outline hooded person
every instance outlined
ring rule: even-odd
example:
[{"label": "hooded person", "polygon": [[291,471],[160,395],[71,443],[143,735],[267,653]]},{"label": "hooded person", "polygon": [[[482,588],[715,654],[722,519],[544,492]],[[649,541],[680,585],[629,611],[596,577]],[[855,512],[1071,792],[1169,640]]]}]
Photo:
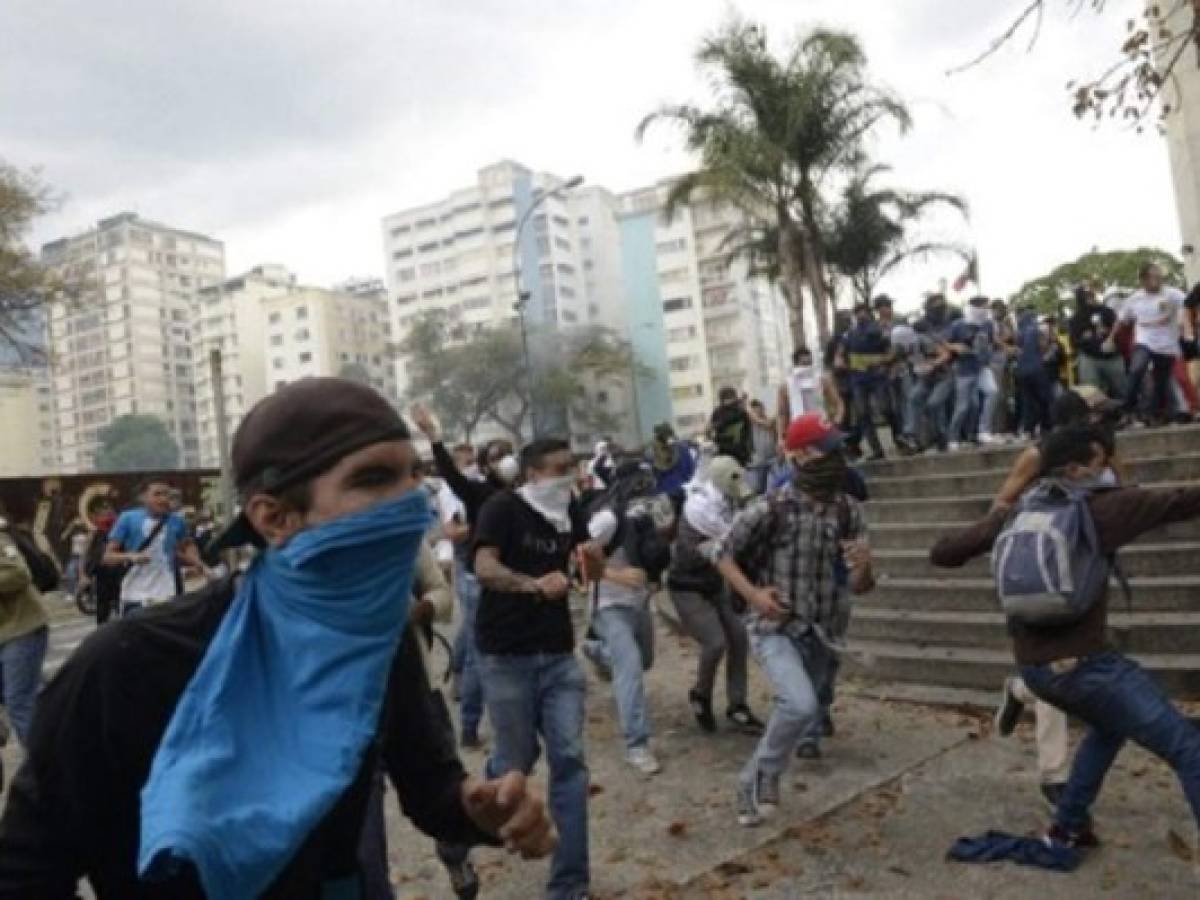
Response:
[{"label": "hooded person", "polygon": [[243,419],[233,441],[232,462],[242,513],[215,543],[224,548],[253,542],[260,550],[245,574],[99,629],[75,652],[43,692],[24,764],[13,783],[0,827],[0,894],[57,900],[75,897],[78,879],[87,878],[97,898],[315,898],[361,896],[363,875],[357,853],[374,772],[382,764],[414,824],[436,838],[464,844],[502,842],[529,855],[545,855],[555,842],[543,803],[516,773],[486,783],[467,776],[434,709],[426,673],[407,623],[415,558],[430,520],[427,501],[413,486],[414,453],[405,425],[388,402],[368,387],[342,378],[306,378],[287,385],[258,403]]},{"label": "hooded person", "polygon": [[700,728],[709,734],[718,730],[712,702],[717,672],[723,657],[726,661],[726,718],[731,727],[744,733],[759,734],[764,726],[749,708],[747,686],[748,640],[745,628],[714,564],[718,547],[727,534],[737,512],[754,495],[745,472],[731,457],[716,457],[689,489],[673,547],[666,581],[682,629],[700,644],[701,651],[695,680],[688,693],[688,701]]},{"label": "hooded person", "polygon": [[696,458],[689,447],[677,440],[673,428],[667,423],[662,423],[654,427],[654,439],[649,452],[651,464],[654,470],[658,492],[665,494],[678,504],[682,504],[685,487],[692,479],[696,471]]}]

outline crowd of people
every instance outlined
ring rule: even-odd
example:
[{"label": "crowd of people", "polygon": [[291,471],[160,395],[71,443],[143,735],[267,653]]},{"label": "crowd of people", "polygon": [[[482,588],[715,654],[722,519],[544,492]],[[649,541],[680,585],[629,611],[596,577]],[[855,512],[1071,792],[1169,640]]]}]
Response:
[{"label": "crowd of people", "polygon": [[1053,402],[1074,386],[1091,386],[1118,404],[1127,425],[1189,422],[1200,409],[1197,320],[1200,309],[1200,287],[1187,294],[1164,283],[1162,268],[1150,261],[1141,267],[1139,290],[1100,295],[1099,288],[1085,284],[1075,288],[1074,309],[1062,316],[979,296],[971,299],[963,309],[952,308],[941,293],[928,296],[919,315],[898,318],[887,295],[856,304],[851,314],[839,313],[819,367],[807,347],[797,347],[787,384],[781,387],[777,428],[781,434],[792,417],[803,411],[823,410],[847,435],[848,453],[858,458],[865,442],[869,460],[882,458],[885,452],[877,431],[880,421],[888,426],[894,447],[901,453],[956,451],[970,445],[1001,443],[1049,430]]},{"label": "crowd of people", "polygon": [[[1126,739],[1136,741],[1172,764],[1200,823],[1200,737],[1144,671],[1105,644],[1108,577],[1052,580],[1048,572],[1098,572],[1121,547],[1155,526],[1200,516],[1200,490],[1151,491],[1121,486],[1113,433],[1123,418],[1180,418],[1189,392],[1174,389],[1193,305],[1163,286],[1154,267],[1144,269],[1142,290],[1114,310],[1082,288],[1067,344],[1052,324],[978,299],[958,318],[935,296],[915,324],[899,323],[885,298],[857,308],[817,366],[801,347],[775,413],[725,390],[704,442],[691,445],[661,424],[648,447],[627,453],[606,440],[582,466],[563,439],[447,446],[434,415],[418,403],[408,418],[430,445],[432,467],[421,462],[405,421],[371,388],[338,378],[305,379],[283,387],[251,409],[234,436],[232,459],[240,513],[204,542],[172,510],[170,484],[148,482],[133,510],[101,510],[99,547],[80,545],[80,570],[108,580],[105,623],[74,653],[36,701],[11,702],[6,640],[0,639],[6,702],[25,754],[0,823],[0,896],[74,897],[78,879],[88,878],[97,897],[390,898],[383,807],[389,780],[406,815],[434,841],[456,897],[479,894],[471,848],[484,845],[551,860],[546,897],[579,900],[591,889],[584,659],[611,693],[630,777],[652,780],[670,761],[657,758],[644,674],[654,664],[654,596],[661,588],[699,651],[694,680],[678,692],[702,735],[726,729],[747,736],[745,763],[729,791],[738,825],[756,827],[783,805],[782,778],[793,758],[817,758],[836,729],[831,710],[854,596],[875,586],[858,442],[881,457],[877,416],[903,452],[998,440],[1016,420],[1039,441],[1020,454],[988,517],[933,547],[933,563],[953,567],[1003,544],[996,586],[1013,635],[1017,675],[1005,684],[1000,732],[1010,733],[1023,702],[1037,702],[1039,749],[1055,771],[1045,782],[1058,811],[1045,841],[1074,849],[1096,843],[1090,812],[1105,772]],[[32,560],[0,527],[0,594],[20,597],[0,636],[46,643]],[[451,648],[452,690],[445,692],[429,662],[438,624],[456,618],[459,626]],[[770,684],[773,701],[761,719],[747,691],[751,658]],[[1091,727],[1069,770],[1064,712]],[[467,773],[458,748],[488,751],[482,772]],[[185,594],[179,573],[189,567],[209,579],[205,588]],[[526,780],[542,758],[548,771],[546,799]],[[1091,557],[1062,534],[1098,534]],[[724,716],[715,695],[724,663]],[[587,622],[577,637],[572,600]],[[1121,323],[1131,323],[1127,367]],[[1075,376],[1094,390],[1071,390]]]}]

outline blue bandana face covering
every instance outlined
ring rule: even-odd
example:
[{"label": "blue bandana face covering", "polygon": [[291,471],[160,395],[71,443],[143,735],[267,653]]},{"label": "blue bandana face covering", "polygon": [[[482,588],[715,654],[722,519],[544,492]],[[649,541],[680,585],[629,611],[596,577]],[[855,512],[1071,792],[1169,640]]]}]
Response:
[{"label": "blue bandana face covering", "polygon": [[415,561],[431,517],[424,492],[411,491],[402,496],[298,533],[283,546],[265,551],[249,569],[230,608],[180,700],[154,758],[151,773],[141,795],[141,839],[138,866],[143,878],[167,877],[185,860],[194,864],[207,897],[250,900],[265,891],[355,778],[377,730],[390,667],[408,614]]}]

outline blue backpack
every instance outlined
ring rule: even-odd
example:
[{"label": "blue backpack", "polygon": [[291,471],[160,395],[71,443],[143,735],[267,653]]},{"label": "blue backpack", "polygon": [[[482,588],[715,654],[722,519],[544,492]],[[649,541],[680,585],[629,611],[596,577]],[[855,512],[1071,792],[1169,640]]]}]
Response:
[{"label": "blue backpack", "polygon": [[1010,620],[1023,625],[1041,627],[1069,624],[1082,618],[1103,595],[1116,567],[1115,555],[1102,553],[1088,501],[1094,490],[1046,478],[1028,491],[996,540],[992,554],[991,566],[1002,610]]}]

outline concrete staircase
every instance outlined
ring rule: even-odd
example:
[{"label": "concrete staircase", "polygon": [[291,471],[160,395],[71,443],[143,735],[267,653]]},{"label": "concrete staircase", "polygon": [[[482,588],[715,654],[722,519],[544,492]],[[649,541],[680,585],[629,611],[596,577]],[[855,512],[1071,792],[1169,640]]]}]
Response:
[{"label": "concrete staircase", "polygon": [[[970,524],[984,515],[1020,448],[1009,447],[878,462],[865,467],[872,499],[867,509],[879,583],[874,593],[857,599],[850,634],[858,675],[905,692],[932,690],[944,697],[960,691],[967,702],[998,687],[1014,669],[1009,640],[992,589],[987,559],[980,559],[960,570],[938,570],[928,563],[928,550],[941,533]],[[1170,525],[1144,537],[1120,555],[1133,589],[1132,612],[1118,589],[1110,595],[1110,623],[1116,643],[1157,673],[1176,696],[1200,698],[1200,522]],[[1149,487],[1200,485],[1200,427],[1126,431],[1118,437],[1118,453],[1128,464],[1127,481]]]}]

